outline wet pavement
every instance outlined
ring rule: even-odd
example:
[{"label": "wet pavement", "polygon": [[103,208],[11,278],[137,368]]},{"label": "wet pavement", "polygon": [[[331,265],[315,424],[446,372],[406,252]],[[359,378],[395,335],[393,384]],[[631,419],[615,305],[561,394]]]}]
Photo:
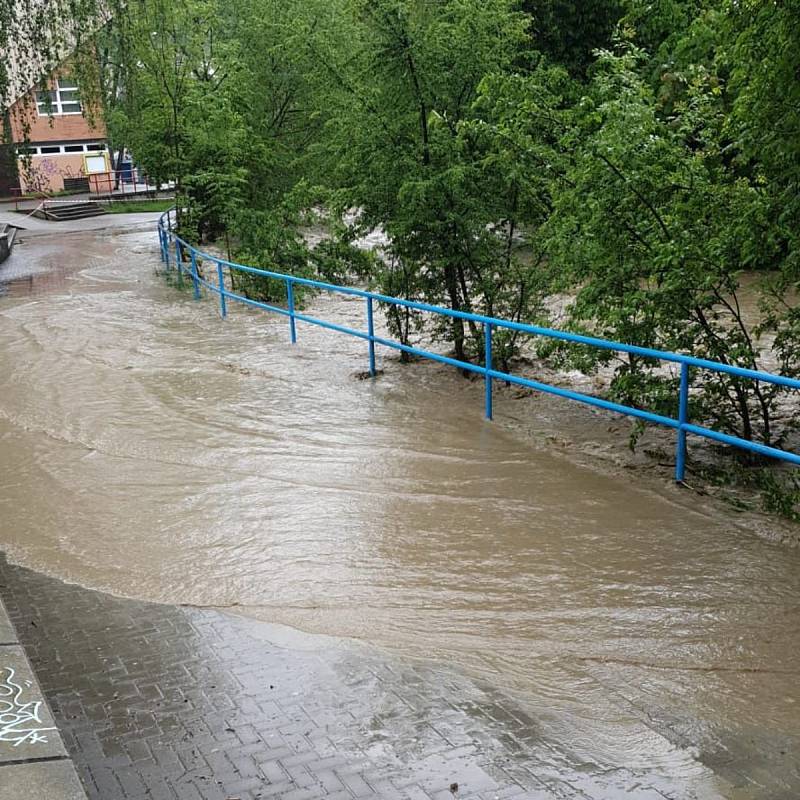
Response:
[{"label": "wet pavement", "polygon": [[[213,611],[132,601],[62,583],[0,560],[0,592],[18,628],[90,798],[150,800],[256,798],[314,799],[453,800],[452,784],[458,784],[457,798],[553,800],[559,798],[654,800],[737,796],[734,787],[698,764],[687,764],[686,775],[666,775],[658,766],[611,769],[601,764],[579,763],[548,741],[536,716],[510,694],[468,679],[454,670],[398,658],[369,648]],[[620,697],[620,714],[630,712]]]},{"label": "wet pavement", "polygon": [[[264,746],[264,735],[292,724],[293,700],[279,700],[274,720],[257,704],[266,702],[226,653],[242,654],[247,670],[276,686],[275,671],[297,676],[291,690],[315,698],[303,724],[336,725],[335,752],[361,777],[438,796],[454,781],[486,798],[497,787],[569,797],[651,796],[782,800],[800,795],[800,552],[753,534],[754,522],[650,475],[567,458],[553,436],[566,440],[582,425],[600,446],[624,448],[625,431],[611,439],[609,416],[497,388],[494,425],[482,421],[482,386],[432,364],[403,365],[380,351],[381,379],[359,380],[367,363],[364,343],[300,324],[298,346],[289,345],[285,320],[234,306],[223,323],[212,301],[199,302],[160,274],[154,231],[146,229],[26,237],[0,272],[6,293],[0,302],[0,546],[13,561],[78,586],[11,569],[15,607],[57,718],[71,696],[90,742],[66,735],[69,752],[86,752],[81,770],[132,767],[125,736],[177,748],[169,727],[192,740],[202,734],[204,716],[226,711],[214,697],[218,685],[238,698],[229,709],[260,735],[262,744],[230,738],[229,747]],[[313,313],[355,327],[364,326],[363,303],[322,297],[310,300]],[[209,751],[231,734],[218,718],[207,742],[205,782],[181,761],[196,784],[236,778]],[[141,782],[161,786],[169,758],[151,754]],[[361,641],[359,646],[295,634],[255,620]],[[437,742],[462,768],[462,780],[437,767]],[[553,435],[526,436],[513,422],[520,418]],[[251,620],[177,604],[230,608]],[[125,657],[128,638],[147,658]],[[168,698],[188,699],[183,715]],[[215,669],[204,673],[193,652]]]},{"label": "wet pavement", "polygon": [[3,604],[0,598],[0,800],[86,800],[86,796],[56,727],[53,717]]}]

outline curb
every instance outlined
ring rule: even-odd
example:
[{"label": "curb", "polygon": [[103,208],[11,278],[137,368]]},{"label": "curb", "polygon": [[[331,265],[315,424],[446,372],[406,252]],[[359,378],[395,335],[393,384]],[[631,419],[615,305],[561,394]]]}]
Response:
[{"label": "curb", "polygon": [[3,604],[0,598],[0,800],[86,800],[86,796],[72,762],[67,753],[52,714]]},{"label": "curb", "polygon": [[7,223],[0,223],[0,265],[10,256],[14,244],[17,228]]}]

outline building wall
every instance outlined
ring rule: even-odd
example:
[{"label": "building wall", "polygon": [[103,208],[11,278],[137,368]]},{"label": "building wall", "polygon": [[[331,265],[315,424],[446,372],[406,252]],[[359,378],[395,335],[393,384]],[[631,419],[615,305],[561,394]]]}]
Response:
[{"label": "building wall", "polygon": [[[91,109],[92,123],[85,115],[86,107],[84,102],[84,113],[77,114],[39,113],[36,103],[39,87],[33,88],[10,108],[12,138],[15,143],[25,141],[25,127],[29,125],[28,138],[29,142],[66,141],[78,139],[91,139],[104,138],[107,132],[98,109]],[[54,90],[59,76],[65,74],[66,67],[62,67],[47,81],[47,88]]]},{"label": "building wall", "polygon": [[78,153],[74,154],[68,154],[32,156],[29,165],[20,162],[20,185],[23,192],[57,192],[64,189],[64,178],[76,178],[85,177],[83,154]]},{"label": "building wall", "polygon": [[[26,141],[35,151],[38,146],[52,144],[66,145],[72,143],[105,142],[106,130],[99,113],[93,113],[91,123],[84,113],[62,114],[40,114],[37,107],[37,90],[33,89],[24,97],[17,101],[9,112],[13,142],[21,143]],[[56,192],[64,189],[64,178],[77,178],[85,175],[83,153],[35,154],[26,159],[18,158],[19,184],[22,192]]]},{"label": "building wall", "polygon": [[24,133],[23,120],[27,120],[30,125],[28,137],[31,143],[96,139],[104,139],[106,135],[106,129],[101,119],[96,119],[92,125],[84,115],[38,116],[35,100],[30,100],[25,109],[21,108],[19,114],[12,115],[12,125],[13,141],[18,142],[24,141]]}]

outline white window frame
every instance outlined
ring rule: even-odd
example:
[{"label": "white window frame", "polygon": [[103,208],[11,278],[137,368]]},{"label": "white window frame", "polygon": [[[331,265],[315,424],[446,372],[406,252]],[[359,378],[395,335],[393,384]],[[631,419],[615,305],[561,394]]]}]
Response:
[{"label": "white window frame", "polygon": [[[103,142],[90,142],[86,143],[73,143],[51,144],[44,144],[36,146],[30,146],[28,154],[32,156],[76,155],[80,153],[99,154],[107,151],[107,145]],[[82,149],[67,152],[65,147],[79,147]],[[43,148],[54,151],[45,153],[42,152]]]},{"label": "white window frame", "polygon": [[[39,99],[39,94],[37,94],[37,106],[38,116],[42,117],[53,116],[58,116],[83,115],[82,105],[80,99],[76,100],[62,100],[62,92],[79,92],[78,87],[76,83],[71,80],[66,84],[62,84],[62,79],[55,79],[52,89],[46,90],[54,94],[54,98],[48,107],[48,103]],[[77,101],[78,111],[64,111],[63,106],[67,104],[74,105]]]}]

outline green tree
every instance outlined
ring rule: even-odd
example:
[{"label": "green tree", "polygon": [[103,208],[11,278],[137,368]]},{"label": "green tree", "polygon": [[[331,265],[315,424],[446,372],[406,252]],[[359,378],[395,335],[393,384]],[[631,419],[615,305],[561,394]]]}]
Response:
[{"label": "green tree", "polygon": [[[737,297],[739,271],[760,265],[770,255],[768,204],[758,187],[728,171],[721,141],[725,117],[715,80],[701,67],[694,72],[685,94],[669,116],[662,116],[654,93],[638,69],[644,55],[632,46],[624,46],[619,54],[601,53],[591,96],[584,98],[576,110],[575,124],[562,145],[575,153],[550,223],[552,252],[571,284],[580,286],[572,311],[573,320],[600,335],[638,345],[682,351],[729,364],[758,369],[760,352],[753,324],[743,316]],[[774,428],[773,412],[779,388],[699,370],[694,379],[699,389],[694,413],[742,437],[773,443],[781,438]],[[674,414],[675,377],[664,375],[658,365],[631,354],[617,367],[612,390],[620,398]]]},{"label": "green tree", "polygon": [[[390,238],[385,267],[375,275],[379,289],[399,291],[407,298],[447,304],[451,309],[506,314],[525,313],[527,295],[513,271],[518,267],[508,255],[514,239],[519,189],[503,181],[503,176],[488,169],[487,143],[469,123],[474,120],[478,88],[485,75],[510,69],[528,44],[527,21],[507,0],[451,0],[434,4],[389,0],[374,3],[352,2],[347,5],[354,25],[349,58],[329,45],[319,54],[334,88],[329,101],[331,112],[326,143],[327,178],[336,188],[340,206],[360,209],[359,224],[363,230],[381,226]],[[482,330],[453,318],[438,332],[453,344],[457,359],[465,359],[480,351]],[[510,269],[500,282],[496,279],[504,261]],[[410,327],[398,323],[397,334],[407,335]]]}]

